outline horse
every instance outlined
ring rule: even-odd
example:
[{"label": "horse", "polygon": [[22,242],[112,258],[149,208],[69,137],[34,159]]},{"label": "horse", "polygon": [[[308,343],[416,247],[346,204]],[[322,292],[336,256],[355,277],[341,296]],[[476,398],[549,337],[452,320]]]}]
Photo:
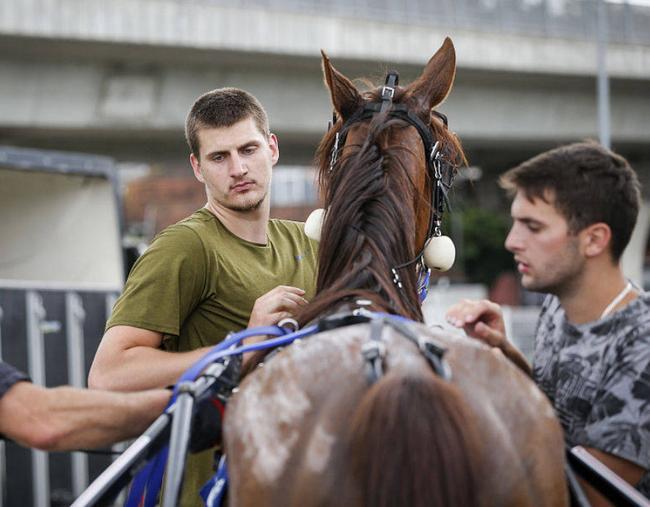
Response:
[{"label": "horse", "polygon": [[459,141],[447,127],[445,117],[433,109],[447,97],[455,76],[455,49],[448,37],[414,82],[402,88],[392,72],[385,86],[362,93],[322,55],[323,72],[335,112],[335,121],[318,148],[319,185],[325,206],[319,250],[317,294],[297,319],[301,325],[321,319],[320,332],[273,353],[248,373],[230,400],[224,422],[224,446],[228,461],[230,506],[386,506],[393,505],[426,506],[561,506],[569,503],[564,471],[564,445],[562,432],[550,404],[524,372],[502,354],[457,332],[424,325],[417,287],[423,272],[422,253],[439,234],[441,175],[431,170],[432,162],[446,161],[453,171],[464,159]]}]

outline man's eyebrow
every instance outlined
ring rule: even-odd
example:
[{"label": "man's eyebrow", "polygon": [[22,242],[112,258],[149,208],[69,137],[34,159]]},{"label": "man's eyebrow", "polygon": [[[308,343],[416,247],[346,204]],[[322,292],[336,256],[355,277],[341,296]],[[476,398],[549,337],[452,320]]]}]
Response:
[{"label": "man's eyebrow", "polygon": [[244,143],[239,146],[238,147],[239,150],[242,149],[246,148],[250,146],[260,146],[261,144],[262,143],[258,140],[254,139],[251,140]]},{"label": "man's eyebrow", "polygon": [[[237,150],[241,150],[251,146],[261,146],[262,143],[258,140],[254,139],[250,139],[252,140],[247,141],[236,147]],[[227,155],[229,151],[228,149],[218,150],[218,149],[205,154],[208,159],[217,155]]]},{"label": "man's eyebrow", "polygon": [[521,222],[527,225],[533,224],[540,225],[544,225],[544,222],[540,221],[540,220],[529,217],[523,216],[525,217],[513,217],[513,220],[517,220],[515,221]]}]

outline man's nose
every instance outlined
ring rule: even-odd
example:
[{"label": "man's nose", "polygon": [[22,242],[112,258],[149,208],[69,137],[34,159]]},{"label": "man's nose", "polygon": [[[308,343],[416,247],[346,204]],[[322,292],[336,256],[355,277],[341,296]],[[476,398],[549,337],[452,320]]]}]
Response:
[{"label": "man's nose", "polygon": [[239,177],[247,174],[248,170],[245,161],[238,155],[240,154],[234,153],[231,158],[231,164],[230,171],[231,175],[235,177]]},{"label": "man's nose", "polygon": [[505,248],[511,252],[515,252],[521,249],[521,240],[514,226],[510,230],[506,238],[505,243]]}]

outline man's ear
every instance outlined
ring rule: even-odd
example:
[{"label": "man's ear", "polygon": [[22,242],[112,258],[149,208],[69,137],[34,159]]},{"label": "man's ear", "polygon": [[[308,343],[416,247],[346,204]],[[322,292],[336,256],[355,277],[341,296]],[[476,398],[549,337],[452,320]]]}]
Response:
[{"label": "man's ear", "polygon": [[197,180],[202,183],[205,183],[205,181],[202,174],[200,166],[200,163],[198,159],[194,154],[195,153],[191,153],[189,159],[190,157],[190,162],[193,169],[194,174]]},{"label": "man's ear", "polygon": [[272,165],[275,166],[279,159],[279,145],[278,140],[276,135],[270,132],[269,137],[269,147],[272,153]]},{"label": "man's ear", "polygon": [[585,256],[590,257],[596,257],[609,251],[612,233],[610,227],[606,223],[598,222],[587,227],[581,231],[580,236],[582,237],[583,249]]}]

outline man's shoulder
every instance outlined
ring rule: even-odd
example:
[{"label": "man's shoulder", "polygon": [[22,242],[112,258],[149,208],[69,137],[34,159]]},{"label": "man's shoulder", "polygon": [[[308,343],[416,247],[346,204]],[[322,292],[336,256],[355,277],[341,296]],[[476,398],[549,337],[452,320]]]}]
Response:
[{"label": "man's shoulder", "polygon": [[284,219],[269,219],[269,226],[270,230],[280,233],[295,235],[301,235],[306,237],[304,233],[304,222],[297,221]]},{"label": "man's shoulder", "polygon": [[206,210],[201,209],[184,219],[174,224],[168,226],[158,233],[154,238],[152,242],[152,247],[167,247],[175,245],[179,247],[186,248],[198,247],[202,246],[207,239],[214,235],[217,230],[214,223],[215,221]]},{"label": "man's shoulder", "polygon": [[197,234],[213,225],[214,219],[204,208],[198,210],[191,215],[175,223],[164,228],[157,236],[165,236],[177,234],[182,235],[188,235],[192,233]]}]

